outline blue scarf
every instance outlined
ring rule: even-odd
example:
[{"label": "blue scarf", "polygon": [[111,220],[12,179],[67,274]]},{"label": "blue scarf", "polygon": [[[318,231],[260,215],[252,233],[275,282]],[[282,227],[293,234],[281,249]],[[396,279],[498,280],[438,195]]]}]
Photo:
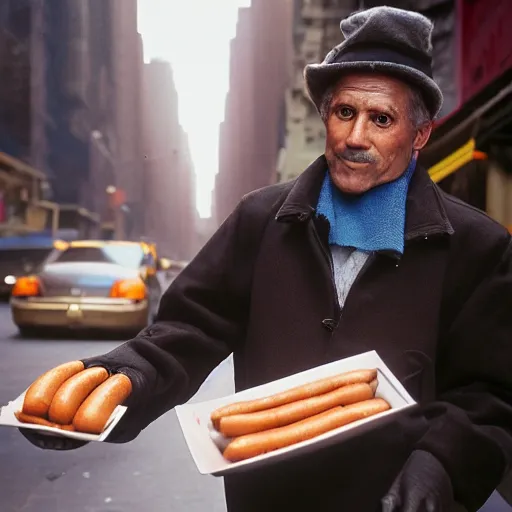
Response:
[{"label": "blue scarf", "polygon": [[330,223],[329,244],[345,247],[352,247],[359,250],[368,252],[377,251],[388,251],[403,254],[407,192],[409,183],[416,166],[416,158],[413,157],[405,173],[396,180],[376,187],[359,196],[353,196],[342,193],[333,183],[327,170],[315,214],[325,216]]}]

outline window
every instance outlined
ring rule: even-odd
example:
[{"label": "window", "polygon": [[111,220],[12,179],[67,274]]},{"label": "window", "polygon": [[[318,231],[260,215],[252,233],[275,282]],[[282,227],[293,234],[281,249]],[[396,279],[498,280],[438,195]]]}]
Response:
[{"label": "window", "polygon": [[94,263],[110,263],[132,268],[139,268],[143,262],[144,254],[141,247],[137,245],[105,244],[107,245],[97,247],[93,246],[75,247],[71,247],[62,252],[55,255],[48,262],[55,263],[87,262]]}]

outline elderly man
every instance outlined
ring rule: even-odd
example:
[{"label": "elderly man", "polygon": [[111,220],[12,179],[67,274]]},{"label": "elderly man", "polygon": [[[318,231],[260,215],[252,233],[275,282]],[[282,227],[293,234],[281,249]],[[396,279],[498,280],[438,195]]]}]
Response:
[{"label": "elderly man", "polygon": [[[321,512],[428,511],[453,510],[457,503],[475,512],[499,484],[512,460],[512,373],[511,369],[512,303],[511,239],[506,230],[479,211],[443,193],[416,163],[417,154],[426,144],[443,98],[431,75],[431,22],[415,13],[384,7],[356,13],[340,23],[345,39],[320,64],[307,66],[305,76],[308,90],[323,119],[327,132],[325,152],[293,182],[272,186],[247,195],[203,249],[164,294],[156,322],[133,339],[105,355],[84,360],[86,367],[99,366],[128,375],[134,385],[128,412],[108,441],[129,442],[154,420],[192,396],[214,367],[233,352],[236,389],[241,390],[342,358],[375,349],[421,406],[366,434],[309,455],[224,478],[229,512],[312,510]],[[35,436],[25,433],[42,448],[66,449],[77,445]]]}]

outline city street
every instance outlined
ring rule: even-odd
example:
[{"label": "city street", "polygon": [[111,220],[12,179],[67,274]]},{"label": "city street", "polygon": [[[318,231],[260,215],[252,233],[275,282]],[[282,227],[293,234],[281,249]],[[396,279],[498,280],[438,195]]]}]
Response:
[{"label": "city street", "polygon": [[[198,473],[183,438],[175,413],[172,411],[149,426],[135,441],[122,445],[93,443],[75,451],[63,452],[43,451],[32,446],[14,429],[0,427],[0,493],[3,512],[139,512],[144,509],[150,512],[225,512],[222,480],[214,477],[203,476]],[[120,343],[113,341],[65,340],[24,340],[18,337],[16,329],[11,321],[8,305],[0,303],[0,404],[4,404],[18,395],[35,378],[44,371],[62,362],[105,352]],[[201,400],[229,394],[232,390],[232,360],[228,359],[215,370],[192,400]],[[495,494],[481,512],[512,512],[510,508]]]},{"label": "city street", "polygon": [[[183,512],[225,512],[222,479],[199,474],[188,451],[174,410],[152,424],[133,442],[122,445],[92,443],[76,451],[62,452],[43,451],[29,444],[15,429],[0,428],[0,491],[2,512],[139,512],[143,510],[150,512],[170,511]],[[0,303],[0,404],[4,404],[20,394],[35,377],[58,363],[107,351],[120,343],[111,341],[53,340],[25,340],[18,338],[16,329],[11,321],[8,305]],[[213,373],[193,399],[198,400],[229,394],[232,389],[232,377],[231,360],[227,360]]]}]

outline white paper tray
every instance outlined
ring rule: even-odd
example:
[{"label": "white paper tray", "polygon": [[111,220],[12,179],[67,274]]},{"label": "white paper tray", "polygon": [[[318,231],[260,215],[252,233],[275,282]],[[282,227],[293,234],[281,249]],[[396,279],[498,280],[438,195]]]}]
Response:
[{"label": "white paper tray", "polygon": [[0,426],[6,427],[23,428],[38,431],[39,433],[70,438],[78,440],[103,442],[120,420],[126,411],[126,406],[118,406],[112,414],[107,423],[107,427],[102,434],[98,435],[76,432],[67,431],[56,428],[49,427],[26,423],[19,422],[14,413],[21,410],[23,403],[25,391],[19,397],[0,408]]},{"label": "white paper tray", "polygon": [[[195,463],[200,473],[221,476],[263,466],[301,454],[311,452],[328,445],[341,442],[355,435],[360,435],[365,431],[394,414],[416,403],[374,350],[372,351],[317,367],[300,373],[225,397],[198,403],[191,403],[176,407],[176,411],[185,439]],[[213,429],[210,418],[211,412],[221,406],[240,401],[264,397],[312,381],[352,370],[377,368],[379,383],[376,396],[384,398],[391,405],[391,409],[375,416],[361,420],[339,428],[312,439],[246,460],[234,463],[227,461],[222,454],[222,448],[227,444],[227,440]]]}]

